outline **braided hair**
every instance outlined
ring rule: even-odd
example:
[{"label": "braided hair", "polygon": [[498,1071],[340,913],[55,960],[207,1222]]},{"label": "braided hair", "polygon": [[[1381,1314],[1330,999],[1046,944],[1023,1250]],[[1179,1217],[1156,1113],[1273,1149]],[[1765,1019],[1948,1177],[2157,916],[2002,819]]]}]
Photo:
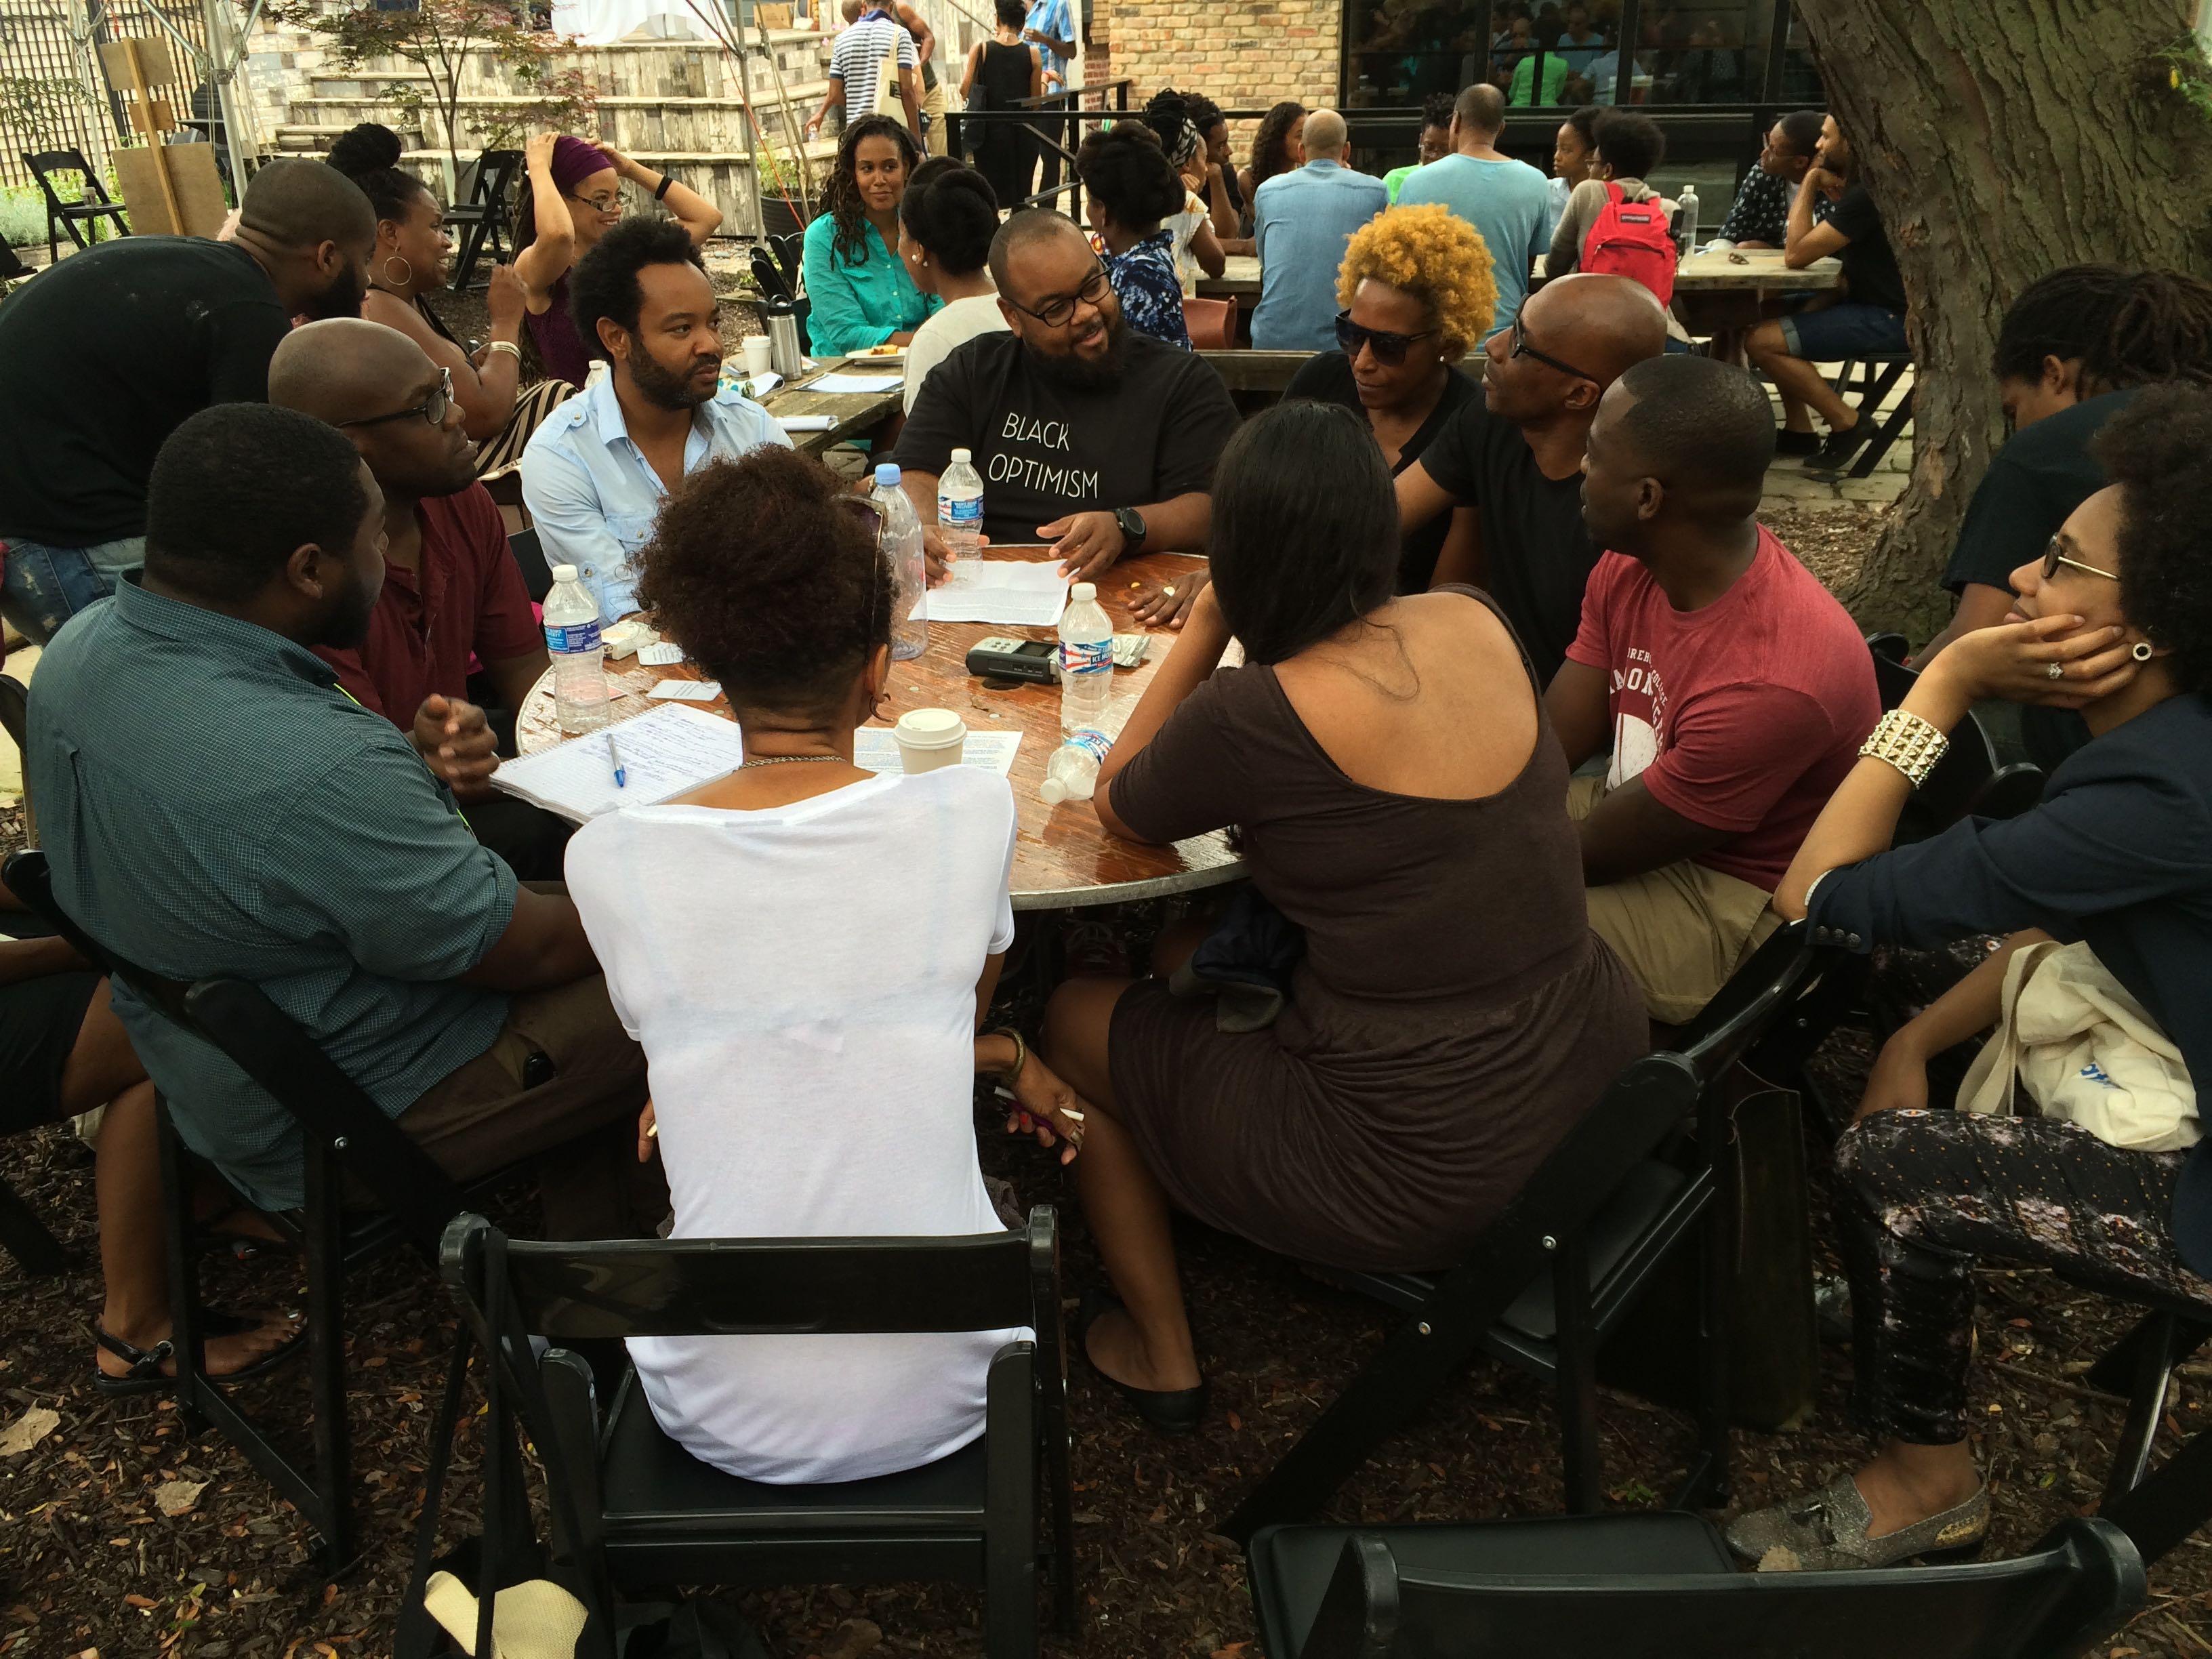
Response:
[{"label": "braided hair", "polygon": [[2026,289],[2004,315],[1994,353],[1993,369],[1999,380],[2039,380],[2045,357],[2080,361],[2079,384],[2083,397],[2154,381],[2181,380],[2212,386],[2212,283],[2177,272],[2154,270],[2131,270],[2112,264],[2083,264],[2051,271]]},{"label": "braided hair", "polygon": [[864,138],[881,137],[891,139],[903,155],[905,170],[909,178],[923,159],[923,153],[904,125],[887,116],[874,113],[851,123],[844,129],[825,194],[825,204],[835,222],[833,248],[836,257],[850,266],[866,263],[866,212],[857,180],[856,148]]},{"label": "braided hair", "polygon": [[362,123],[335,139],[328,154],[328,164],[353,181],[368,198],[379,221],[404,222],[418,201],[430,197],[424,182],[398,167],[404,148],[398,133],[378,123]]},{"label": "braided hair", "polygon": [[1297,100],[1285,100],[1272,106],[1262,118],[1254,137],[1249,162],[1254,189],[1277,174],[1288,170],[1291,165],[1286,153],[1288,136],[1293,125],[1309,112]]}]

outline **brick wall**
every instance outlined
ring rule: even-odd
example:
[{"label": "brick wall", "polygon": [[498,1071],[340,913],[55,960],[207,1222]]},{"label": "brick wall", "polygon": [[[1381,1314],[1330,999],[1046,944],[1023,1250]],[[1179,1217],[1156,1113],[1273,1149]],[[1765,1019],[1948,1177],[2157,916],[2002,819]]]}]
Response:
[{"label": "brick wall", "polygon": [[1204,93],[1226,109],[1261,109],[1285,98],[1296,98],[1310,107],[1334,105],[1337,94],[1343,0],[1097,0],[1093,39],[1110,38],[1112,75],[1133,81],[1133,102],[1139,103],[1164,86]]}]

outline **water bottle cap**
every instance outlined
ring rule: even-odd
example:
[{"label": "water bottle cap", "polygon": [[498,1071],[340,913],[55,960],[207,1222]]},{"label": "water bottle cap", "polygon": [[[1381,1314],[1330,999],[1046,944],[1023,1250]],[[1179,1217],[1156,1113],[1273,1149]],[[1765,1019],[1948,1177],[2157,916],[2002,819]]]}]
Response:
[{"label": "water bottle cap", "polygon": [[562,563],[552,566],[550,574],[555,584],[576,581],[578,578],[577,568],[571,564]]},{"label": "water bottle cap", "polygon": [[1047,805],[1056,805],[1067,799],[1067,790],[1066,785],[1057,779],[1048,776],[1039,786],[1039,797]]},{"label": "water bottle cap", "polygon": [[1078,582],[1073,586],[1070,591],[1071,599],[1078,603],[1095,600],[1097,590],[1094,584],[1088,582]]},{"label": "water bottle cap", "polygon": [[902,474],[898,465],[886,462],[878,464],[874,470],[874,480],[878,487],[895,488],[900,484]]},{"label": "water bottle cap", "polygon": [[964,447],[951,449],[951,459],[955,464],[967,464],[972,462],[972,451]]}]

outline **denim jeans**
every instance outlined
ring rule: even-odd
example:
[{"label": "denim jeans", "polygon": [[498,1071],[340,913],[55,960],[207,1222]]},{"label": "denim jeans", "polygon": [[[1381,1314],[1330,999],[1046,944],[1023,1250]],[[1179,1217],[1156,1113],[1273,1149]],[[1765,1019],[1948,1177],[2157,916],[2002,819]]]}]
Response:
[{"label": "denim jeans", "polygon": [[0,610],[26,637],[43,646],[76,613],[112,593],[122,573],[143,562],[145,539],[140,536],[84,548],[60,548],[21,539],[9,539],[4,545],[4,579],[0,579]]}]

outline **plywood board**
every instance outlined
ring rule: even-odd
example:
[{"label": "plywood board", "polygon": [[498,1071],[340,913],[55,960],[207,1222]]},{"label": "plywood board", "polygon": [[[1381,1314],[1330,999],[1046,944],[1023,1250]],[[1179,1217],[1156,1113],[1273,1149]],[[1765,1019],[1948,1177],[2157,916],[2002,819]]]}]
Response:
[{"label": "plywood board", "polygon": [[[228,213],[212,146],[204,143],[119,149],[112,153],[117,179],[134,234],[180,234],[214,238]],[[173,214],[159,168],[166,161],[177,207]]]}]

